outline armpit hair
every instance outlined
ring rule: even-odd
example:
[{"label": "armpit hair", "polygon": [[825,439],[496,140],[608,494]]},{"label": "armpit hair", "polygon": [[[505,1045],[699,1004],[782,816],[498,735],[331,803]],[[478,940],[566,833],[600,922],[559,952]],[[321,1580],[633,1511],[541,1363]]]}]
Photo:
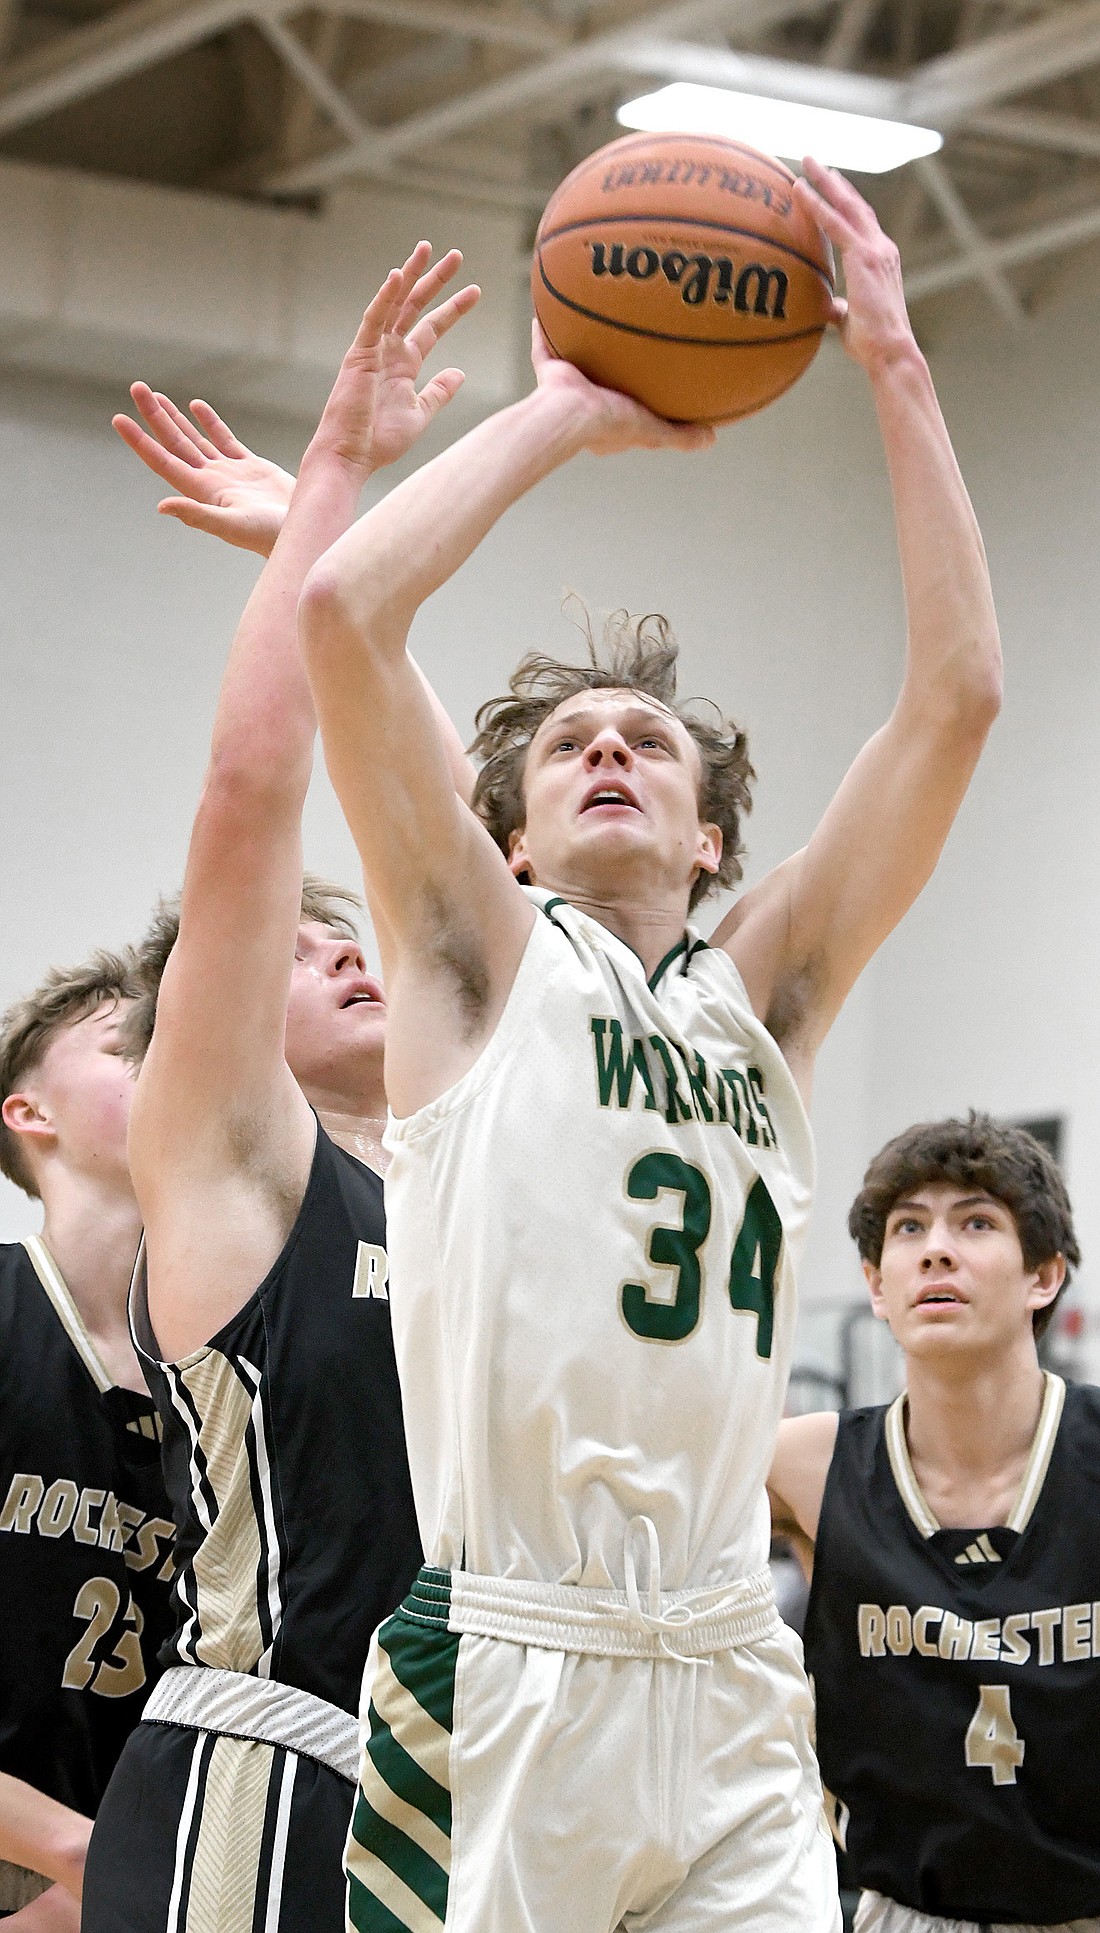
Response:
[{"label": "armpit hair", "polygon": [[783,976],[775,988],[765,1019],[766,1028],[781,1048],[788,1048],[798,1041],[810,1011],[815,1004],[823,981],[825,967],[824,956],[819,952],[806,961],[800,968]]},{"label": "armpit hair", "polygon": [[468,1038],[478,1031],[489,1003],[490,981],[483,941],[473,926],[456,920],[451,909],[445,905],[441,895],[433,892],[427,894],[425,910],[430,938],[425,949],[434,964],[453,984],[464,1023],[464,1033]]}]

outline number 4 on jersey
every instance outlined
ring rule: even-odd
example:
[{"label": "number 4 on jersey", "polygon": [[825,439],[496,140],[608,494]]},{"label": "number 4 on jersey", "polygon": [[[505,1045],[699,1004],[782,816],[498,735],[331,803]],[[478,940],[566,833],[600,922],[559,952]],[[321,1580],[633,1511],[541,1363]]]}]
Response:
[{"label": "number 4 on jersey", "polygon": [[967,1731],[965,1741],[966,1764],[973,1768],[989,1768],[995,1785],[1015,1784],[1017,1771],[1024,1758],[1025,1746],[1015,1728],[1011,1712],[1009,1688],[1004,1685],[980,1686],[979,1701]]}]

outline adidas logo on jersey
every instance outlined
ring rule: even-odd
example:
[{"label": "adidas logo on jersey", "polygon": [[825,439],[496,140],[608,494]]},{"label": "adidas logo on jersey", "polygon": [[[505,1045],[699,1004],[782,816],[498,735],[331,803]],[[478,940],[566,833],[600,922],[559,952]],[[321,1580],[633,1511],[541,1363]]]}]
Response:
[{"label": "adidas logo on jersey", "polygon": [[954,1561],[957,1565],[972,1564],[981,1564],[1001,1561],[1000,1555],[992,1545],[987,1534],[983,1533],[963,1551],[957,1555]]},{"label": "adidas logo on jersey", "polygon": [[129,1420],[125,1426],[128,1431],[154,1441],[163,1441],[163,1424],[160,1416],[147,1414]]}]

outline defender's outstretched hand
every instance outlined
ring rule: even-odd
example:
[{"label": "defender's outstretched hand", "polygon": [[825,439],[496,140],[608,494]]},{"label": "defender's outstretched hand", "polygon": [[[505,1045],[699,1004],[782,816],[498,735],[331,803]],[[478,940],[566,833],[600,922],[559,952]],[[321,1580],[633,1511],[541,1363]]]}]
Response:
[{"label": "defender's outstretched hand", "polygon": [[245,447],[208,403],[196,398],[190,405],[193,421],[166,396],[137,381],[129,391],[148,431],[122,413],[112,419],[114,429],[145,465],[179,494],[160,501],[158,512],[263,556],[269,555],[283,523],[295,482],[294,476]]},{"label": "defender's outstretched hand", "polygon": [[418,391],[416,386],[424,361],[457,320],[474,308],[481,292],[470,284],[425,313],[462,264],[461,252],[452,249],[430,268],[431,246],[422,240],[401,269],[393,269],[367,309],[353,343],[346,354],[311,447],[322,446],[368,474],[401,458],[442,407],[453,399],[465,377],[458,368],[445,368]]},{"label": "defender's outstretched hand", "polygon": [[899,251],[893,241],[882,231],[874,211],[844,176],[808,157],[803,161],[804,175],[795,181],[794,193],[817,222],[842,257],[848,299],[835,298],[833,318],[847,353],[872,375],[900,352],[913,348],[913,334],[906,308]]},{"label": "defender's outstretched hand", "polygon": [[[458,319],[475,307],[479,289],[467,286],[427,314],[423,313],[461,266],[462,255],[454,249],[429,269],[431,246],[422,241],[400,270],[392,271],[367,311],[344,361],[317,435],[367,473],[397,460],[462,385],[462,371],[447,368],[417,391],[416,382],[425,359]],[[167,396],[138,381],[130,393],[148,429],[119,413],[112,425],[141,461],[178,494],[160,502],[157,511],[264,557],[270,554],[283,523],[295,483],[294,476],[247,448],[206,401],[193,400],[190,418]]]},{"label": "defender's outstretched hand", "polygon": [[597,455],[617,453],[634,448],[673,448],[690,451],[709,447],[715,441],[715,428],[708,424],[674,422],[654,414],[641,403],[619,391],[597,385],[553,352],[537,319],[532,324],[532,361],[539,390],[556,392],[571,399],[592,421],[584,446]]}]

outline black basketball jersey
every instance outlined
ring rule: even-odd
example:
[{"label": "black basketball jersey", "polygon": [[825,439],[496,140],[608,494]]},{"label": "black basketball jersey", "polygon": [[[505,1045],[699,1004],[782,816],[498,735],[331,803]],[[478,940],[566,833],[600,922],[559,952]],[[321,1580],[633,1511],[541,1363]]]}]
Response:
[{"label": "black basketball jersey", "polygon": [[927,1914],[969,1921],[1056,1924],[1100,1913],[1100,1390],[1047,1377],[1041,1416],[1021,1490],[1007,1526],[942,1530],[918,1486],[906,1446],[903,1396],[892,1407],[857,1410],[841,1416],[820,1519],[805,1644],[817,1700],[817,1746],[824,1784],[837,1802],[839,1830],[858,1883]]},{"label": "black basketball jersey", "polygon": [[304,1689],[354,1714],[371,1634],[404,1597],[421,1563],[390,1324],[382,1180],[335,1145],[319,1126],[310,1179],[299,1214],[278,1260],[253,1296],[210,1342],[173,1365],[161,1362],[149,1321],[143,1260],[138,1263],[131,1306],[134,1331],[163,1422],[165,1466],[177,1524],[177,1630],[162,1654],[163,1663],[202,1664],[264,1676]]},{"label": "black basketball jersey", "polygon": [[23,1244],[0,1245],[0,1769],[86,1814],[94,1814],[125,1740],[137,1722],[156,1671],[155,1655],[171,1629],[170,1578],[173,1529],[160,1463],[158,1423],[151,1398],[112,1384],[45,1243],[36,1236]]}]

